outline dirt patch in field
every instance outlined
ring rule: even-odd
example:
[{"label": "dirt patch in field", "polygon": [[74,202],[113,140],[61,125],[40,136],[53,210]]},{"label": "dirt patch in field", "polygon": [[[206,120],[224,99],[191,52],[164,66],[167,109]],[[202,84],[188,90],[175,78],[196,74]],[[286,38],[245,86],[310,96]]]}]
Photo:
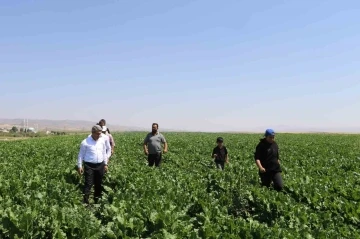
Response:
[{"label": "dirt patch in field", "polygon": [[29,139],[29,137],[0,137],[0,141],[13,141],[20,140]]}]

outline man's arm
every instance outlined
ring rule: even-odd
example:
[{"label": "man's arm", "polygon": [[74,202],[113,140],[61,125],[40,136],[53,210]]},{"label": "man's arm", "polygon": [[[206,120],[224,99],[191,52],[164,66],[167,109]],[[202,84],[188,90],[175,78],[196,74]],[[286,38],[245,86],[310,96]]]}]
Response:
[{"label": "man's arm", "polygon": [[86,146],[83,142],[82,144],[81,142],[80,149],[78,156],[77,165],[78,171],[81,175],[82,173],[82,161],[84,160],[86,151]]},{"label": "man's arm", "polygon": [[215,149],[214,147],[212,154],[213,155],[210,157],[215,158],[217,157],[216,151],[215,153]]},{"label": "man's arm", "polygon": [[168,150],[168,145],[166,141],[164,144],[164,152],[166,153]]},{"label": "man's arm", "polygon": [[149,138],[148,140],[148,136],[146,136],[143,143],[143,149],[145,154],[148,155],[148,150],[147,146]]},{"label": "man's arm", "polygon": [[115,143],[112,135],[109,135],[111,150],[111,154],[115,153],[114,152],[114,149]]},{"label": "man's arm", "polygon": [[143,147],[145,154],[148,150],[147,147],[147,143],[144,142]]},{"label": "man's arm", "polygon": [[228,157],[228,152],[226,147],[225,150],[225,162],[228,163],[229,162]]},{"label": "man's arm", "polygon": [[259,159],[255,159],[257,160],[254,162],[256,162],[256,166],[260,169],[262,169],[263,168],[260,160]]},{"label": "man's arm", "polygon": [[162,140],[161,138],[163,144],[164,150],[163,150],[165,154],[168,150],[168,145],[166,140],[164,136],[162,136]]},{"label": "man's arm", "polygon": [[256,165],[259,169],[261,172],[265,172],[266,171],[264,167],[263,169],[263,167],[260,160],[261,154],[261,148],[260,144],[256,147],[256,151],[254,156]]},{"label": "man's arm", "polygon": [[107,149],[106,142],[108,141],[104,140],[103,147],[103,156],[105,165],[108,165],[108,158],[109,160],[108,154],[109,156]]},{"label": "man's arm", "polygon": [[108,143],[110,142],[106,143],[107,141],[108,140],[103,140],[103,149],[104,165],[105,163],[104,169],[106,173],[108,170],[108,165],[109,155],[111,155],[111,151],[110,153],[107,149],[107,145],[105,144],[110,144]]},{"label": "man's arm", "polygon": [[[110,158],[111,154],[111,148],[110,143],[109,141],[111,140],[104,140],[105,142],[106,155],[106,159],[108,160]],[[106,162],[107,165],[107,161]]]}]

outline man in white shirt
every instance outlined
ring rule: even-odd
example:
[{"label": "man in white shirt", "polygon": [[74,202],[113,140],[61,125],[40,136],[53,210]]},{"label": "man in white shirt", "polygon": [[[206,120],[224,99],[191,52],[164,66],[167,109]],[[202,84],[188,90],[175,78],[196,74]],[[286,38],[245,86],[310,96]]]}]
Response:
[{"label": "man in white shirt", "polygon": [[[111,154],[111,150],[107,151],[107,148],[105,140],[102,136],[102,127],[98,125],[92,126],[92,134],[82,141],[79,152],[77,165],[78,167],[78,173],[81,174],[85,173],[84,201],[84,203],[89,204],[89,198],[92,186],[95,185],[95,190],[94,195],[95,203],[97,203],[102,194],[102,182],[104,174],[108,169],[108,159]],[[84,162],[84,170],[82,165]]]},{"label": "man in white shirt", "polygon": [[[106,150],[107,155],[110,151],[110,157],[112,154],[112,149],[110,144],[110,140],[109,136],[104,133],[103,130],[104,132],[104,126],[105,128],[105,132],[106,130],[106,126],[97,125],[95,126],[100,126],[100,127],[102,130],[101,136],[105,142]],[[88,137],[89,137],[92,135],[90,134]],[[109,158],[108,159],[109,161]]]}]

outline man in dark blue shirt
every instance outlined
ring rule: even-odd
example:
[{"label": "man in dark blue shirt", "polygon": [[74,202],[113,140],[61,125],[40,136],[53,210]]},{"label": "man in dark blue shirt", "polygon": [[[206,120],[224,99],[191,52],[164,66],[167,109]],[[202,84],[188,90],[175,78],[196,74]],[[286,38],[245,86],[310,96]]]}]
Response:
[{"label": "man in dark blue shirt", "polygon": [[275,132],[271,129],[267,129],[265,132],[264,138],[260,140],[256,148],[256,153],[255,151],[254,157],[256,164],[259,169],[259,173],[261,180],[262,186],[270,187],[271,182],[274,182],[274,190],[281,191],[283,188],[283,183],[281,175],[282,170],[280,166],[278,146],[274,139],[275,137]]}]

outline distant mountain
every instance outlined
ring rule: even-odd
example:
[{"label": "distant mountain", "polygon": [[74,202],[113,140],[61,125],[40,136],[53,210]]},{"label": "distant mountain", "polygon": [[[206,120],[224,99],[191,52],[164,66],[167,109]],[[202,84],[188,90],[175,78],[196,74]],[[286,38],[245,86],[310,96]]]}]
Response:
[{"label": "distant mountain", "polygon": [[[96,122],[87,121],[83,120],[58,120],[36,119],[29,119],[28,122],[29,127],[38,128],[39,131],[43,131],[47,130],[54,131],[90,131],[91,128]],[[314,127],[303,127],[280,125],[275,125],[271,126],[276,132],[283,133],[287,132],[290,133],[360,133],[360,127],[330,127],[326,128],[324,127],[320,128]],[[9,129],[14,126],[21,128],[23,125],[23,119],[0,119],[0,129],[4,128]],[[108,124],[109,129],[112,131],[149,131],[150,128],[137,127],[129,126],[124,126],[113,124]],[[256,127],[249,127],[245,129],[231,130],[225,132],[232,133],[261,133],[265,131],[266,127],[262,126]],[[162,132],[190,132],[186,130],[176,129],[161,129]],[[198,132],[204,132],[203,130]]]},{"label": "distant mountain", "polygon": [[[91,127],[97,123],[97,122],[86,121],[82,120],[57,120],[35,119],[28,119],[28,127],[38,128],[39,131],[43,131],[47,130],[52,131],[90,131]],[[23,127],[24,124],[23,119],[0,119],[0,128],[10,128],[16,126],[19,128]],[[139,127],[125,126],[110,124],[107,125],[111,131],[148,131],[149,129]]]},{"label": "distant mountain", "polygon": [[[356,134],[360,133],[360,127],[300,127],[294,126],[279,125],[269,126],[276,131],[274,132],[283,133],[347,133]],[[238,130],[230,131],[228,132],[249,133],[262,133],[269,127],[258,127],[254,128],[250,127],[248,129],[244,130]]]},{"label": "distant mountain", "polygon": [[284,132],[303,133],[360,133],[360,127],[345,127],[347,126],[341,127],[304,127],[288,126],[278,125],[280,126],[276,127],[278,132]]}]

